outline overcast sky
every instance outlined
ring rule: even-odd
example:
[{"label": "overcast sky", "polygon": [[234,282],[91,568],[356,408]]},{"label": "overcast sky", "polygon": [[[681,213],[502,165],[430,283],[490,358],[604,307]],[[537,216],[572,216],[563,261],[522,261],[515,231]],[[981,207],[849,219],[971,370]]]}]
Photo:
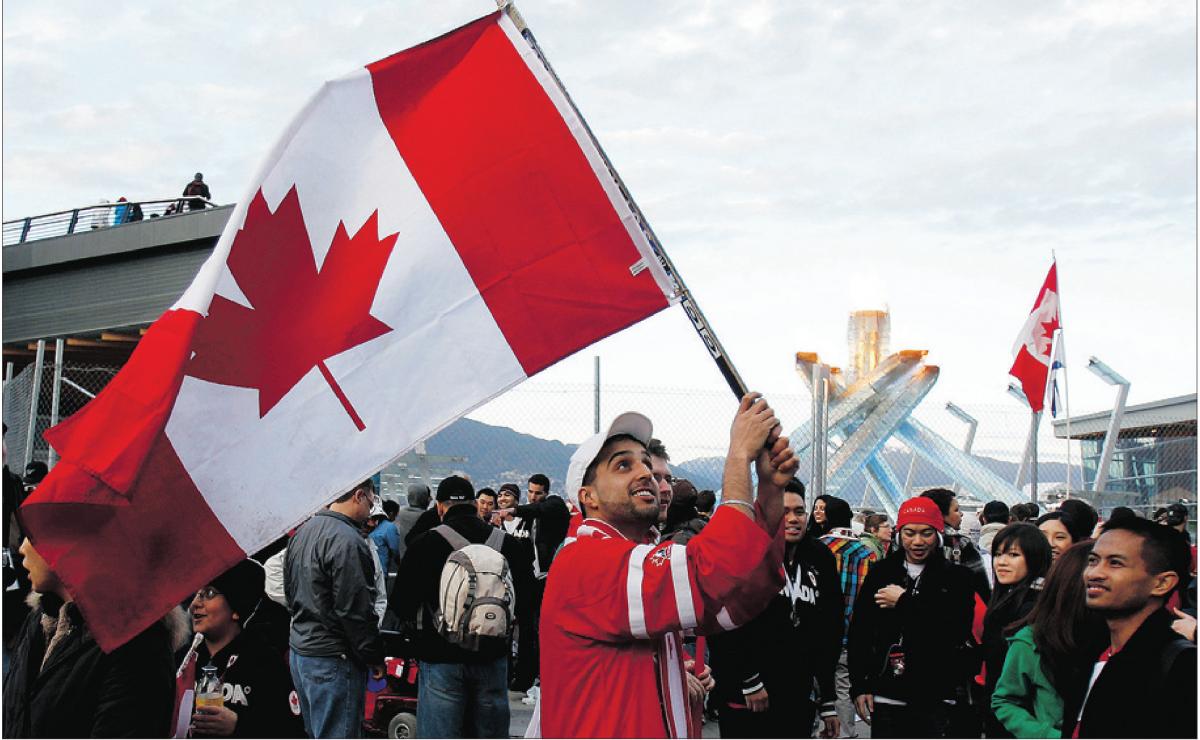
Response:
[{"label": "overcast sky", "polygon": [[[1074,413],[1111,406],[1112,390],[1081,368],[1096,354],[1132,381],[1131,404],[1196,391],[1196,4],[1123,0],[964,2],[670,2],[523,0],[520,10],[751,386],[779,392],[802,392],[792,367],[795,351],[816,351],[833,364],[845,364],[846,315],[859,307],[892,309],[892,348],[928,349],[942,376],[926,404],[1005,404],[1012,345],[1056,251]],[[212,2],[198,3],[5,3],[3,7],[3,203],[5,220],[125,197],[132,199],[173,196],[200,169],[218,202],[235,202],[281,129],[322,82],[493,11],[492,2]],[[602,355],[606,383],[720,389],[722,381],[680,310],[674,308],[553,367],[535,382],[589,383],[594,353]]]}]

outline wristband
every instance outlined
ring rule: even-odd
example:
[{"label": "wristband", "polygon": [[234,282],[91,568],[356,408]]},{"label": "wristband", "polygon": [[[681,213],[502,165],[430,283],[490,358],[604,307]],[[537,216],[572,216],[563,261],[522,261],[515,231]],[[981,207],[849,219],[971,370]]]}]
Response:
[{"label": "wristband", "polygon": [[722,506],[727,505],[738,505],[747,507],[751,512],[754,512],[754,506],[752,503],[740,500],[728,500],[721,503]]}]

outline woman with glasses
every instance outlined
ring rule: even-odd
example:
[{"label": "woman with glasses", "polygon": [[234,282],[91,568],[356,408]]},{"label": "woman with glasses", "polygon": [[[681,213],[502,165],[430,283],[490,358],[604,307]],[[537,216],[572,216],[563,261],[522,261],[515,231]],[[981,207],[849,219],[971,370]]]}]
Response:
[{"label": "woman with glasses", "polygon": [[195,668],[198,677],[206,666],[214,666],[222,685],[223,706],[205,706],[194,709],[191,720],[191,735],[195,737],[304,737],[304,730],[288,667],[280,655],[253,628],[247,629],[264,595],[265,574],[261,565],[251,560],[245,560],[219,576],[195,594],[190,609],[194,631],[202,639],[196,647]]}]

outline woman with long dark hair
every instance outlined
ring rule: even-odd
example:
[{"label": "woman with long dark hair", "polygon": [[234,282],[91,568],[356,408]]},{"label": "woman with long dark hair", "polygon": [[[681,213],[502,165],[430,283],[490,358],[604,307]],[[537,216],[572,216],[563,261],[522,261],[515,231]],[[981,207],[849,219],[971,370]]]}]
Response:
[{"label": "woman with long dark hair", "polygon": [[1043,515],[1036,520],[1036,524],[1048,541],[1055,559],[1065,550],[1075,544],[1089,539],[1096,520],[1080,516],[1068,509],[1061,509]]},{"label": "woman with long dark hair", "polygon": [[806,535],[818,538],[828,533],[832,527],[829,523],[827,513],[827,509],[830,500],[836,498],[829,495],[821,495],[816,497],[808,524]]},{"label": "woman with long dark hair", "polygon": [[1025,618],[1010,628],[1009,649],[991,700],[991,707],[997,721],[1016,738],[1061,738],[1064,705],[1063,689],[1079,685],[1079,672],[1090,670],[1093,660],[1107,640],[1106,623],[1087,608],[1083,575],[1093,542],[1087,540],[1073,545],[1062,552],[1051,567],[1040,597],[1033,609]]},{"label": "woman with long dark hair", "polygon": [[[991,695],[999,678],[1008,649],[1006,628],[1027,616],[1035,606],[1052,561],[1051,548],[1044,535],[1033,525],[1021,522],[1007,525],[996,534],[992,542],[992,565],[995,584],[983,623],[982,648],[986,671],[985,678],[986,696]],[[989,710],[985,720],[986,737],[1013,737],[996,719]]]}]

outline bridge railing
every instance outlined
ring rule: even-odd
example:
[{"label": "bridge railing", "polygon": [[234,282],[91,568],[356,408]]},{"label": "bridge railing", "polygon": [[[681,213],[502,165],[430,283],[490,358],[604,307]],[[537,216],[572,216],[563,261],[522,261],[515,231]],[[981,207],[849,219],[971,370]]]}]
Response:
[{"label": "bridge railing", "polygon": [[[104,203],[9,221],[3,223],[3,245],[6,246],[105,228],[111,228],[148,219],[165,218],[214,207],[218,204],[201,197],[174,197],[161,199],[108,203]],[[202,206],[197,209],[191,207],[198,204]]]}]

